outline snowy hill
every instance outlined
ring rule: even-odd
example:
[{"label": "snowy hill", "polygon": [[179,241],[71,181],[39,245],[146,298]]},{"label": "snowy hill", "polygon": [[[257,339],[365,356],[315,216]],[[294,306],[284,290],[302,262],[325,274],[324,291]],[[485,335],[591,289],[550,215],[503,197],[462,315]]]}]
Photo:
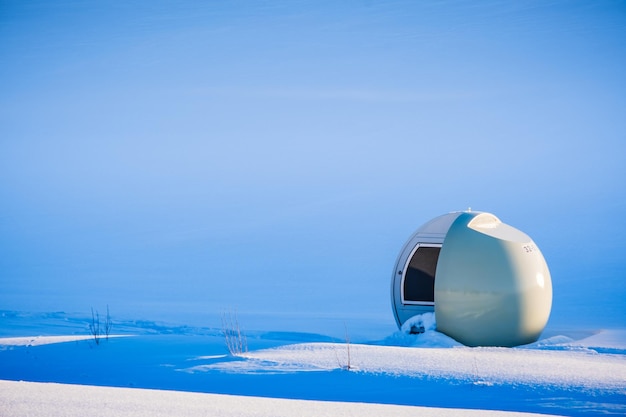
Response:
[{"label": "snowy hill", "polygon": [[[165,415],[174,409],[193,415],[211,409],[211,415],[346,415],[351,412],[368,415],[412,413],[417,406],[421,415],[472,415],[471,409],[566,415],[623,414],[626,410],[626,330],[608,330],[577,340],[567,336],[553,336],[531,345],[515,348],[468,348],[433,330],[417,335],[396,332],[383,339],[362,343],[350,343],[321,335],[259,331],[245,332],[249,350],[235,356],[228,352],[221,330],[196,328],[144,322],[117,322],[121,333],[95,343],[85,331],[85,321],[59,314],[47,316],[5,314],[11,324],[7,337],[0,338],[1,407],[3,416],[34,415],[81,415],[90,404],[108,404],[102,415],[152,416],[156,407]],[[180,392],[160,395],[137,388]],[[25,330],[48,336],[16,336]],[[188,405],[190,392],[201,393]],[[40,385],[10,381],[58,383]],[[157,407],[155,396],[167,404]],[[385,408],[381,404],[410,407]],[[66,334],[49,335],[52,329]],[[95,389],[88,385],[116,387]],[[303,403],[304,399],[323,403]],[[247,398],[233,400],[233,395]],[[276,399],[301,400],[283,402]]]}]

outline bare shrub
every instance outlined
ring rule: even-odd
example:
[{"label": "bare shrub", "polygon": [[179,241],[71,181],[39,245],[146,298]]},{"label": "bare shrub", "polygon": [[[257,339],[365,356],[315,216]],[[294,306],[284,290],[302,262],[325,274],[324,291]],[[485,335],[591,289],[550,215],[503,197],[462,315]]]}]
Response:
[{"label": "bare shrub", "polygon": [[335,352],[336,357],[339,368],[345,370],[350,370],[354,369],[351,362],[351,350],[350,339],[347,327],[344,322],[345,332],[345,340],[346,354],[346,358],[345,362],[341,361],[336,351]]},{"label": "bare shrub", "polygon": [[101,325],[100,317],[98,311],[91,308],[91,321],[89,324],[89,331],[96,345],[100,345],[99,344],[103,334],[107,341],[111,332],[112,326],[112,322],[108,304],[107,306],[106,314],[103,325]]},{"label": "bare shrub", "polygon": [[230,354],[234,356],[240,356],[248,351],[247,339],[245,335],[242,331],[238,320],[237,313],[227,312],[229,313],[222,313],[222,331],[225,341],[225,343]]}]

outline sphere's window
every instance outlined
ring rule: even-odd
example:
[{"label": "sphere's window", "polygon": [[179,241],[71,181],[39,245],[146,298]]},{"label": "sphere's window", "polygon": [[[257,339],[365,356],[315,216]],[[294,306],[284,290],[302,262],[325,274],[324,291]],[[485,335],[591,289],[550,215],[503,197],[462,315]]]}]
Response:
[{"label": "sphere's window", "polygon": [[436,268],[441,246],[419,246],[413,255],[406,269],[403,281],[403,302],[408,303],[434,303],[434,287]]}]

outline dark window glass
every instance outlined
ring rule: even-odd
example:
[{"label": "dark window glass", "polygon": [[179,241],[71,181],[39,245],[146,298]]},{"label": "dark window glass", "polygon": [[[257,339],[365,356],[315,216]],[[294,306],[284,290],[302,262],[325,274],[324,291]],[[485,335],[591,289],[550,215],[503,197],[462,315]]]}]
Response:
[{"label": "dark window glass", "polygon": [[440,247],[425,247],[423,246],[418,248],[412,257],[405,275],[404,286],[404,300],[418,302],[434,302],[434,287],[435,275],[438,258],[440,251]]}]

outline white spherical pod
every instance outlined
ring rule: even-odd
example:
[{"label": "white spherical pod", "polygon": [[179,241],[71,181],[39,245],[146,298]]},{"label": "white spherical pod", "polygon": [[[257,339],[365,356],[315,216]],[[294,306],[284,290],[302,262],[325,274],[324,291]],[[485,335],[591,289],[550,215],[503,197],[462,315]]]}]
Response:
[{"label": "white spherical pod", "polygon": [[531,238],[519,230],[501,222],[497,217],[488,213],[462,213],[451,226],[444,241],[439,258],[435,284],[435,311],[438,330],[467,345],[515,346],[536,341],[546,325],[551,310],[552,290],[550,274],[543,256]]},{"label": "white spherical pod", "polygon": [[[543,256],[532,239],[522,232],[502,222],[493,214],[474,212],[457,212],[438,217],[420,228],[405,245],[397,261],[392,280],[392,302],[395,317],[399,327],[411,317],[429,311],[435,311],[438,330],[469,346],[514,346],[536,341],[547,323],[551,309],[552,291],[550,274]],[[434,287],[430,303],[427,296],[430,286]],[[417,292],[414,287],[423,288]]]}]

